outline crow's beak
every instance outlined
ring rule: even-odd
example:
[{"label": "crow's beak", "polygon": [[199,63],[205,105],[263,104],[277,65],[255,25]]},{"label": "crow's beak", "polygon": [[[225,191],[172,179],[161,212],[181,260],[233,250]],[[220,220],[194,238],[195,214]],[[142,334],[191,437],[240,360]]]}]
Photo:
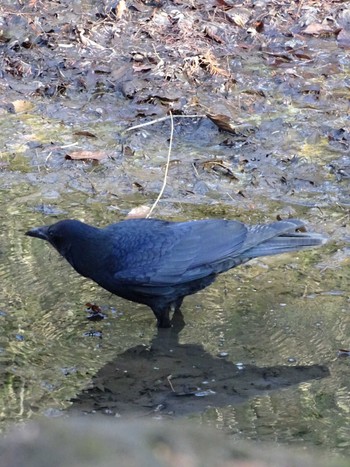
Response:
[{"label": "crow's beak", "polygon": [[25,235],[42,239],[47,240],[48,240],[48,227],[50,226],[44,226],[40,227],[34,228],[26,232]]}]

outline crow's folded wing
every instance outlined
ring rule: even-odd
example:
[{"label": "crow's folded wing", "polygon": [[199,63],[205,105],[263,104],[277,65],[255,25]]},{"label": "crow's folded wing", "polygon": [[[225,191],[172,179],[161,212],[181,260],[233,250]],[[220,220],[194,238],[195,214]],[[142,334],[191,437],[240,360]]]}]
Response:
[{"label": "crow's folded wing", "polygon": [[[220,265],[239,255],[247,235],[247,229],[244,224],[236,221],[214,220],[206,220],[202,221],[194,221],[183,223],[169,223],[162,227],[162,231],[159,236],[166,248],[159,245],[146,245],[147,251],[139,255],[139,262],[128,267],[126,266],[115,274],[115,279],[126,284],[142,284],[152,286],[170,286],[196,280],[228,269],[234,265],[223,268]],[[163,241],[167,234],[164,229],[169,229],[168,234],[172,241]]]}]

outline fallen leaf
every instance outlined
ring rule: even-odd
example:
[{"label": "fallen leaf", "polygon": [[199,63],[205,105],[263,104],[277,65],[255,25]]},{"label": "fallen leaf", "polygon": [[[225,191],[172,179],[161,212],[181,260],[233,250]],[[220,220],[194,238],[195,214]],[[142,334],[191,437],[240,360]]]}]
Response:
[{"label": "fallen leaf", "polygon": [[93,321],[98,321],[102,320],[106,318],[106,316],[98,305],[97,305],[89,302],[85,304],[87,308],[86,310],[89,314],[89,316],[87,318],[88,320]]},{"label": "fallen leaf", "polygon": [[128,214],[126,218],[126,219],[137,218],[145,218],[148,214],[150,211],[150,207],[145,205],[143,205],[132,209]]},{"label": "fallen leaf", "polygon": [[226,12],[226,16],[230,21],[231,22],[240,27],[243,28],[246,26],[249,20],[251,12],[252,11],[247,8],[241,8],[237,6],[235,8],[231,8],[230,10]]},{"label": "fallen leaf", "polygon": [[125,0],[120,0],[116,8],[116,15],[117,19],[121,19],[126,9],[126,4]]},{"label": "fallen leaf", "polygon": [[34,106],[31,102],[24,100],[16,100],[11,102],[11,109],[13,113],[20,113],[25,112],[31,110]]},{"label": "fallen leaf", "polygon": [[124,146],[123,149],[123,155],[127,157],[132,157],[134,154],[134,150],[129,146]]},{"label": "fallen leaf", "polygon": [[257,32],[260,33],[264,30],[264,22],[260,20],[254,23],[254,27]]},{"label": "fallen leaf", "polygon": [[342,29],[339,33],[337,37],[337,41],[339,46],[343,48],[350,48],[350,31],[348,30]]},{"label": "fallen leaf", "polygon": [[93,311],[94,312],[101,312],[101,308],[98,305],[90,303],[91,302],[88,302],[84,305],[87,307],[87,311],[89,312]]},{"label": "fallen leaf", "polygon": [[350,356],[350,350],[346,349],[339,349],[338,352],[338,356]]},{"label": "fallen leaf", "polygon": [[224,43],[224,41],[217,33],[217,28],[215,28],[211,26],[207,26],[205,29],[205,33],[209,38],[214,40],[216,42],[222,44],[220,43]]},{"label": "fallen leaf", "polygon": [[293,55],[297,58],[299,59],[310,60],[312,59],[311,55],[301,52],[293,52]]},{"label": "fallen leaf", "polygon": [[232,5],[231,5],[227,3],[223,0],[216,0],[216,2],[218,6],[219,7],[223,7],[220,9],[227,10],[228,10],[232,8]]},{"label": "fallen leaf", "polygon": [[221,129],[225,131],[232,132],[234,132],[235,128],[232,120],[229,116],[222,114],[212,114],[208,113],[207,116],[211,121]]},{"label": "fallen leaf", "polygon": [[134,183],[133,181],[133,187],[134,187],[140,191],[141,192],[145,191],[144,190],[143,184],[142,186],[140,183],[139,183],[135,181]]},{"label": "fallen leaf", "polygon": [[305,34],[318,36],[323,35],[330,35],[335,33],[334,29],[333,29],[329,26],[326,24],[316,23],[312,23],[307,26],[303,32]]},{"label": "fallen leaf", "polygon": [[221,159],[213,159],[215,160],[205,161],[201,163],[201,164],[205,170],[209,171],[213,171],[220,174],[228,177],[233,180],[238,180],[238,179],[235,175],[227,162]]},{"label": "fallen leaf", "polygon": [[66,154],[65,159],[70,160],[102,160],[107,158],[109,154],[104,151],[75,151],[68,154]]},{"label": "fallen leaf", "polygon": [[93,138],[97,138],[95,137],[97,136],[92,133],[88,131],[81,130],[80,132],[79,130],[74,132],[74,135],[79,136],[83,136]]},{"label": "fallen leaf", "polygon": [[151,64],[143,64],[139,65],[133,65],[133,70],[135,73],[138,72],[146,72],[152,70],[152,68],[153,68]]}]

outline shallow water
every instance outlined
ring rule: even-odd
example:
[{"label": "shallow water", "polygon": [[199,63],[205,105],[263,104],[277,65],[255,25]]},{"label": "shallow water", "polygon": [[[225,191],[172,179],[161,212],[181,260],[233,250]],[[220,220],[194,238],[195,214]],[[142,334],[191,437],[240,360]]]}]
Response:
[{"label": "shallow water", "polygon": [[[202,354],[214,359],[211,380],[205,382],[205,372],[200,375],[203,384],[196,391],[204,397],[192,398],[189,404],[179,397],[171,411],[165,409],[157,414],[148,406],[148,415],[165,417],[183,415],[226,431],[235,437],[293,443],[303,446],[319,445],[332,451],[350,454],[349,431],[349,357],[338,358],[338,348],[348,348],[350,331],[349,300],[346,290],[349,279],[348,269],[337,263],[332,269],[324,261],[335,254],[336,246],[331,242],[320,249],[272,258],[255,260],[220,277],[212,287],[184,300],[183,311],[186,326],[181,329],[177,337],[179,345],[187,349],[187,363],[190,368],[192,355],[195,369],[197,347]],[[96,407],[81,406],[70,399],[79,400],[79,393],[91,385],[93,378],[109,362],[118,361],[118,356],[141,345],[147,350],[157,337],[153,313],[146,308],[112,296],[89,281],[80,277],[46,244],[24,236],[24,232],[28,227],[54,221],[56,216],[45,216],[23,204],[19,206],[16,190],[14,186],[10,192],[3,192],[2,229],[0,248],[2,255],[0,270],[2,285],[0,301],[2,336],[0,340],[1,404],[1,426],[4,430],[14,421],[25,420],[36,414],[60,416],[69,408],[85,412],[119,413],[116,407],[124,400],[123,385],[110,408],[106,410],[105,399]],[[240,379],[232,370],[232,377],[216,367],[215,358],[226,360],[243,373],[247,367],[272,369],[317,365],[328,368],[329,374],[320,374],[320,379],[293,373],[279,376],[275,387],[257,381],[255,392],[230,400],[224,391],[211,397],[211,386],[222,378],[239,393]],[[90,203],[88,221],[111,222],[115,215],[102,210],[100,203]],[[108,317],[99,323],[87,321],[85,307],[86,302],[98,303]],[[68,198],[58,206],[80,218],[85,217],[78,204],[69,204]],[[144,409],[137,401],[119,415],[125,417]],[[165,371],[176,376],[177,364],[174,360]],[[167,352],[175,343],[165,341],[159,355]],[[184,382],[174,376],[175,391]],[[147,377],[141,359],[140,378]],[[191,375],[187,373],[187,383],[191,386]],[[172,391],[168,389],[163,391],[164,398]],[[123,409],[129,405],[125,398]]]}]

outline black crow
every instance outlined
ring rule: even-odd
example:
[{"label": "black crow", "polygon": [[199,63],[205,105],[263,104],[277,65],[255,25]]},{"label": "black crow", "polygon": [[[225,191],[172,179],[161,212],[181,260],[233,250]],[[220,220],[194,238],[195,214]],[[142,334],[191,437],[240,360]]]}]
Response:
[{"label": "black crow", "polygon": [[322,244],[326,241],[321,235],[302,231],[304,224],[298,220],[278,221],[267,224],[249,225],[237,221],[216,219],[182,222],[170,222],[154,219],[130,219],[102,228],[98,228],[76,220],[63,220],[49,226],[38,227],[28,231],[26,235],[46,240],[65,258],[78,273],[93,280],[105,289],[119,296],[132,301],[148,305],[153,311],[161,328],[170,326],[169,312],[179,310],[184,297],[205,288],[213,282],[217,275],[248,261],[252,258],[290,252]]}]

